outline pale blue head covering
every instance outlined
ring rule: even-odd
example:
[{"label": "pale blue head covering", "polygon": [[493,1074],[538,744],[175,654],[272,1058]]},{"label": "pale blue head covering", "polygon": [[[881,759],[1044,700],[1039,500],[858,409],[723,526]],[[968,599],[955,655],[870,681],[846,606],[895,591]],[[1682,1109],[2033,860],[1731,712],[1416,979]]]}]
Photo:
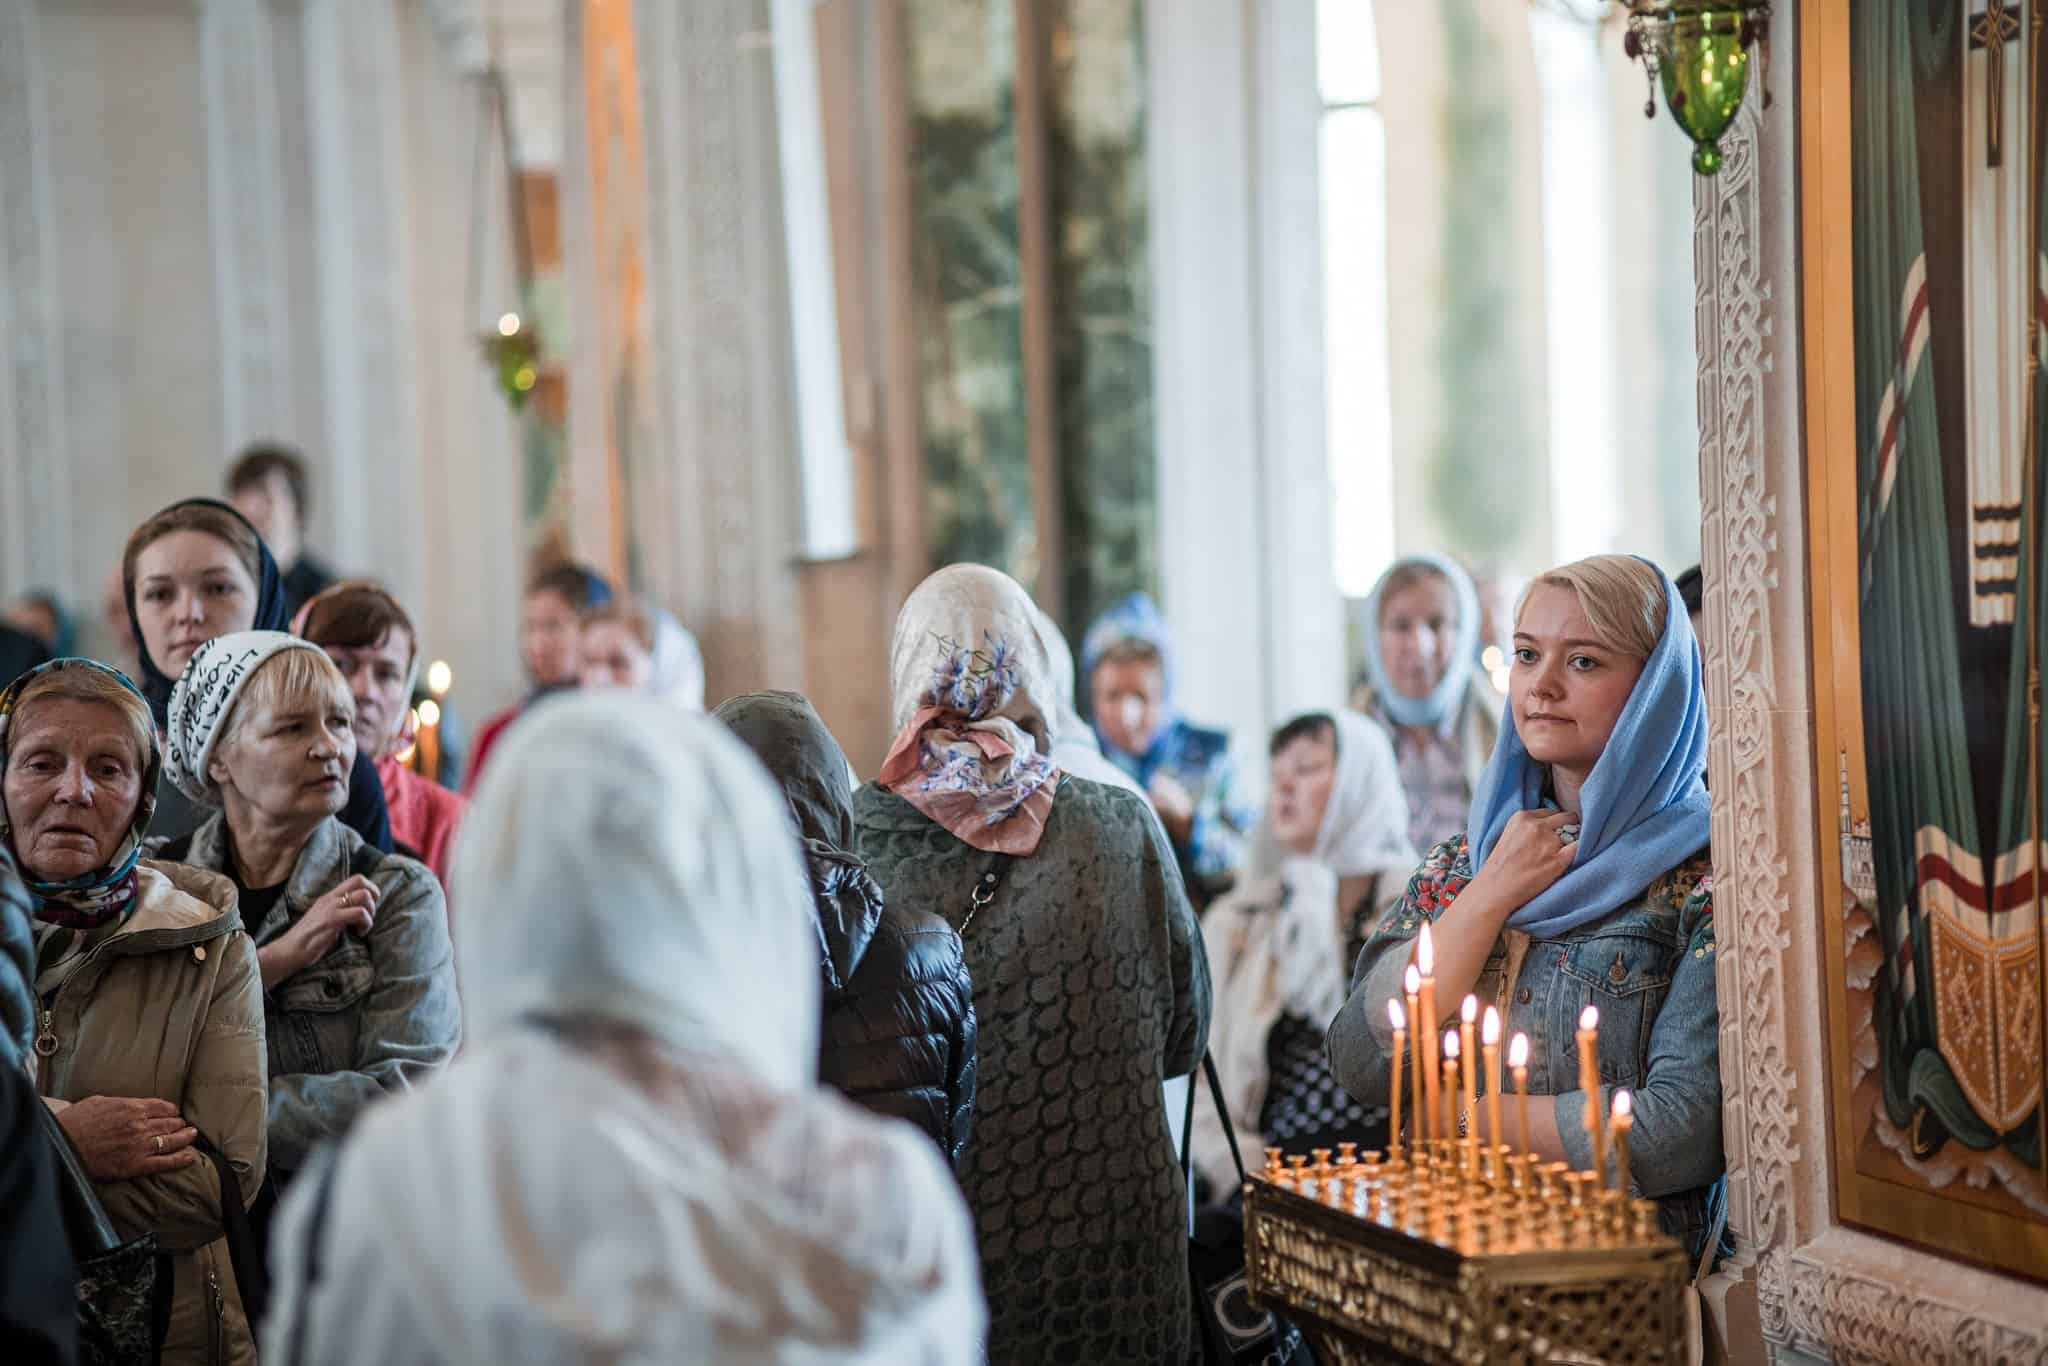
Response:
[{"label": "pale blue head covering", "polygon": [[[1557,881],[1509,917],[1508,924],[1540,939],[1581,928],[1634,899],[1651,883],[1709,844],[1709,796],[1704,782],[1707,724],[1700,654],[1676,584],[1659,569],[1665,588],[1665,627],[1581,793],[1580,833],[1571,866]],[[1467,824],[1471,866],[1476,874],[1517,811],[1545,808],[1546,767],[1530,758],[1516,730],[1511,705],[1506,709],[1495,750],[1474,792]]]},{"label": "pale blue head covering", "polygon": [[[1397,726],[1446,730],[1454,723],[1463,701],[1475,661],[1481,614],[1476,590],[1468,573],[1451,559],[1426,553],[1407,556],[1396,562],[1381,577],[1363,607],[1364,674],[1377,704]],[[1444,676],[1427,696],[1416,698],[1400,692],[1388,676],[1381,651],[1381,612],[1387,583],[1400,571],[1425,567],[1441,575],[1451,586],[1456,602],[1456,641]]]},{"label": "pale blue head covering", "polygon": [[1157,606],[1148,595],[1136,591],[1117,600],[1098,617],[1083,637],[1080,680],[1084,695],[1104,654],[1121,643],[1138,642],[1151,646],[1159,655],[1164,697],[1159,732],[1163,734],[1179,715],[1177,665],[1170,631]]}]

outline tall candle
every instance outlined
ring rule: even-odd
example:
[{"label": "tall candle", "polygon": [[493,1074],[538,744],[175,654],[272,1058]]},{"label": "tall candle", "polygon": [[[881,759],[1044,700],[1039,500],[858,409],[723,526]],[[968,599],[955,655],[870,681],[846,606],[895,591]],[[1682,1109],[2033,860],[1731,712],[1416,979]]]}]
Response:
[{"label": "tall candle", "polygon": [[[1440,1115],[1437,1069],[1436,1031],[1442,1021],[1436,1009],[1433,940],[1429,925],[1425,922],[1417,941],[1416,966],[1419,970],[1420,1010],[1416,1025],[1417,1033],[1425,1039],[1425,1073],[1424,1082],[1429,1123],[1435,1125]],[[1448,1132],[1441,1137],[1451,1137]]]},{"label": "tall candle", "polygon": [[1388,1010],[1393,1033],[1393,1062],[1390,1095],[1390,1116],[1389,1144],[1392,1162],[1397,1165],[1402,1161],[1401,1120],[1402,1106],[1402,1069],[1406,1035],[1406,1017],[1400,1002],[1389,999]]},{"label": "tall candle", "polygon": [[1417,1025],[1412,1034],[1411,1085],[1412,1100],[1411,1121],[1416,1130],[1415,1141],[1416,1151],[1424,1151],[1420,1146],[1430,1138],[1430,1118],[1424,1107],[1424,1075],[1428,1067],[1424,1051],[1424,1037],[1431,1032],[1419,1013],[1418,996],[1420,988],[1420,973],[1412,963],[1407,969],[1404,978],[1407,1017]]},{"label": "tall candle", "polygon": [[1632,1099],[1629,1090],[1618,1090],[1613,1094],[1612,1109],[1612,1126],[1616,1160],[1615,1189],[1626,1200],[1629,1192],[1629,1141],[1632,1128]]},{"label": "tall candle", "polygon": [[1500,1111],[1501,1074],[1500,1069],[1500,1046],[1501,1020],[1496,1008],[1488,1005],[1483,1016],[1482,1040],[1486,1077],[1487,1109],[1487,1142],[1488,1164],[1492,1169],[1495,1180],[1500,1181],[1504,1176],[1500,1163],[1501,1130]]},{"label": "tall candle", "polygon": [[1476,1092],[1476,1084],[1481,1058],[1474,1038],[1478,1009],[1477,997],[1469,993],[1461,1002],[1459,1031],[1461,1042],[1460,1055],[1463,1061],[1464,1097],[1464,1110],[1467,1126],[1465,1164],[1468,1175],[1477,1176],[1477,1155],[1479,1132]]},{"label": "tall candle", "polygon": [[1442,1133],[1446,1140],[1455,1140],[1457,1132],[1456,1114],[1459,1064],[1459,1039],[1456,1030],[1446,1030],[1443,1039],[1443,1061],[1442,1065],[1443,1085],[1442,1104],[1444,1108]]},{"label": "tall candle", "polygon": [[1579,1053],[1579,1084],[1585,1096],[1585,1123],[1594,1154],[1594,1171],[1604,1180],[1606,1157],[1600,1098],[1597,1047],[1598,1009],[1589,1004],[1582,1012],[1576,1036]]},{"label": "tall candle", "polygon": [[1518,1118],[1519,1142],[1521,1153],[1528,1154],[1532,1151],[1529,1126],[1527,1084],[1529,1045],[1526,1034],[1517,1032],[1511,1042],[1509,1052],[1509,1065],[1513,1073],[1518,1094]]}]

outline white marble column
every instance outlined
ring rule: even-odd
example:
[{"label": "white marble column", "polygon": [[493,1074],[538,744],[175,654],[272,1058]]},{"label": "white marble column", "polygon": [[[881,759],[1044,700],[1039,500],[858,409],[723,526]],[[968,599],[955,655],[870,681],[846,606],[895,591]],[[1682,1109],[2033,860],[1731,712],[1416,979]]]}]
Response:
[{"label": "white marble column", "polygon": [[326,430],[309,452],[319,467],[322,498],[314,507],[315,543],[327,548],[335,561],[377,575],[403,594],[417,587],[424,522],[420,484],[422,460],[416,389],[418,365],[410,258],[412,231],[407,172],[413,147],[405,127],[404,81],[395,0],[307,0],[304,18],[305,65],[318,253],[318,328],[327,412]]},{"label": "white marble column", "polygon": [[647,498],[636,481],[634,519],[647,585],[703,639],[712,695],[740,688],[801,686],[803,675],[796,576],[800,515],[787,291],[768,0],[695,0],[688,5],[642,4],[636,10],[647,169],[649,300],[653,337],[654,450],[637,457],[636,474],[661,466]]},{"label": "white marble column", "polygon": [[211,236],[220,356],[222,460],[257,438],[299,440],[293,401],[294,338],[289,303],[279,89],[274,55],[275,25],[268,0],[204,0],[200,7],[201,70],[204,84]]},{"label": "white marble column", "polygon": [[0,490],[0,588],[19,591],[37,582],[65,583],[71,579],[69,498],[63,413],[57,289],[47,118],[34,0],[0,0]]}]

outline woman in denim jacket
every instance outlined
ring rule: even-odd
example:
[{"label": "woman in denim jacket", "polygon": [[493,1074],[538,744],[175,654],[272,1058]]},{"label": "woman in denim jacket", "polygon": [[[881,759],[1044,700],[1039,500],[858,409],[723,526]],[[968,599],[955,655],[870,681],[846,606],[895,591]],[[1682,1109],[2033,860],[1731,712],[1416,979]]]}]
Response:
[{"label": "woman in denim jacket", "polygon": [[220,808],[187,839],[154,848],[153,855],[224,874],[235,883],[243,922],[257,945],[268,1049],[270,1170],[279,1189],[322,1142],[341,1138],[367,1104],[422,1083],[452,1058],[460,1038],[460,1019],[442,889],[430,870],[413,859],[379,852],[338,820],[354,751],[353,700],[346,680],[318,646],[275,631],[232,633],[208,642],[193,656],[171,699],[167,774],[192,799]]},{"label": "woman in denim jacket", "polygon": [[1466,832],[1433,848],[1354,967],[1349,998],[1331,1026],[1326,1044],[1336,1076],[1356,1097],[1382,1098],[1389,1084],[1392,1038],[1385,1002],[1399,998],[1421,927],[1432,925],[1441,1031],[1469,992],[1499,1007],[1506,1037],[1529,1036],[1528,1093],[1553,1099],[1529,1107],[1532,1145],[1543,1158],[1590,1171],[1595,1165],[1573,1035],[1586,1005],[1599,1008],[1598,1102],[1604,1115],[1617,1088],[1633,1092],[1632,1194],[1658,1201],[1665,1228],[1700,1256],[1716,1233],[1724,1165],[1705,760],[1706,728],[1699,652],[1678,592],[1661,570],[1633,557],[1599,555],[1537,577],[1518,611],[1507,722],[1473,799]]}]

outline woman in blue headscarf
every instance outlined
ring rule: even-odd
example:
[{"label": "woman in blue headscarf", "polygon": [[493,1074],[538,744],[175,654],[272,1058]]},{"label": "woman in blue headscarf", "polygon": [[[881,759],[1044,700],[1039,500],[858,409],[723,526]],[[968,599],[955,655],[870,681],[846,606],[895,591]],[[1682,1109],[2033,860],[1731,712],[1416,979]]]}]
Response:
[{"label": "woman in blue headscarf", "polygon": [[1191,899],[1200,910],[1232,885],[1258,816],[1240,794],[1227,731],[1196,726],[1179,714],[1173,649],[1165,621],[1149,597],[1134,592],[1112,605],[1090,628],[1083,640],[1082,674],[1089,691],[1092,723],[1104,757],[1130,777],[1150,800],[1172,844]]},{"label": "woman in blue headscarf", "polygon": [[[290,621],[282,576],[272,555],[252,525],[230,505],[205,497],[174,503],[143,522],[129,538],[122,560],[123,589],[131,628],[138,646],[142,692],[161,731],[167,724],[169,702],[178,677],[201,646],[220,635],[251,630],[289,631]],[[383,853],[394,851],[387,806],[372,756],[358,752],[341,821]],[[155,856],[170,861],[182,860],[187,838],[209,815],[166,781],[161,787],[150,837],[174,841]]]},{"label": "woman in blue headscarf", "polygon": [[1477,664],[1483,612],[1471,577],[1454,560],[1420,553],[1399,560],[1385,572],[1364,604],[1359,622],[1364,666],[1352,699],[1353,707],[1380,722],[1394,739],[1396,756],[1409,812],[1408,838],[1416,848],[1426,850],[1461,829],[1472,794],[1498,737],[1501,698]]},{"label": "woman in blue headscarf", "polygon": [[[1403,978],[1428,928],[1441,1019],[1424,1023],[1434,1031],[1453,1021],[1468,992],[1500,1011],[1503,1043],[1519,1032],[1528,1038],[1528,1093],[1531,1145],[1543,1159],[1594,1170],[1597,1140],[1586,1125],[1589,1080],[1599,1114],[1609,1114],[1616,1090],[1632,1093],[1632,1194],[1657,1201],[1666,1228],[1701,1254],[1718,1236],[1723,1157],[1707,791],[1704,784],[1707,732],[1699,652],[1677,587],[1656,566],[1630,556],[1597,556],[1538,576],[1517,614],[1507,718],[1469,809],[1466,831],[1435,846],[1356,963],[1348,999],[1330,1028],[1327,1045],[1333,1070],[1351,1095],[1376,1101],[1387,1094],[1393,1043],[1387,1002],[1403,998]],[[1598,1009],[1597,1079],[1581,1079],[1574,1035],[1588,1006]]]}]

